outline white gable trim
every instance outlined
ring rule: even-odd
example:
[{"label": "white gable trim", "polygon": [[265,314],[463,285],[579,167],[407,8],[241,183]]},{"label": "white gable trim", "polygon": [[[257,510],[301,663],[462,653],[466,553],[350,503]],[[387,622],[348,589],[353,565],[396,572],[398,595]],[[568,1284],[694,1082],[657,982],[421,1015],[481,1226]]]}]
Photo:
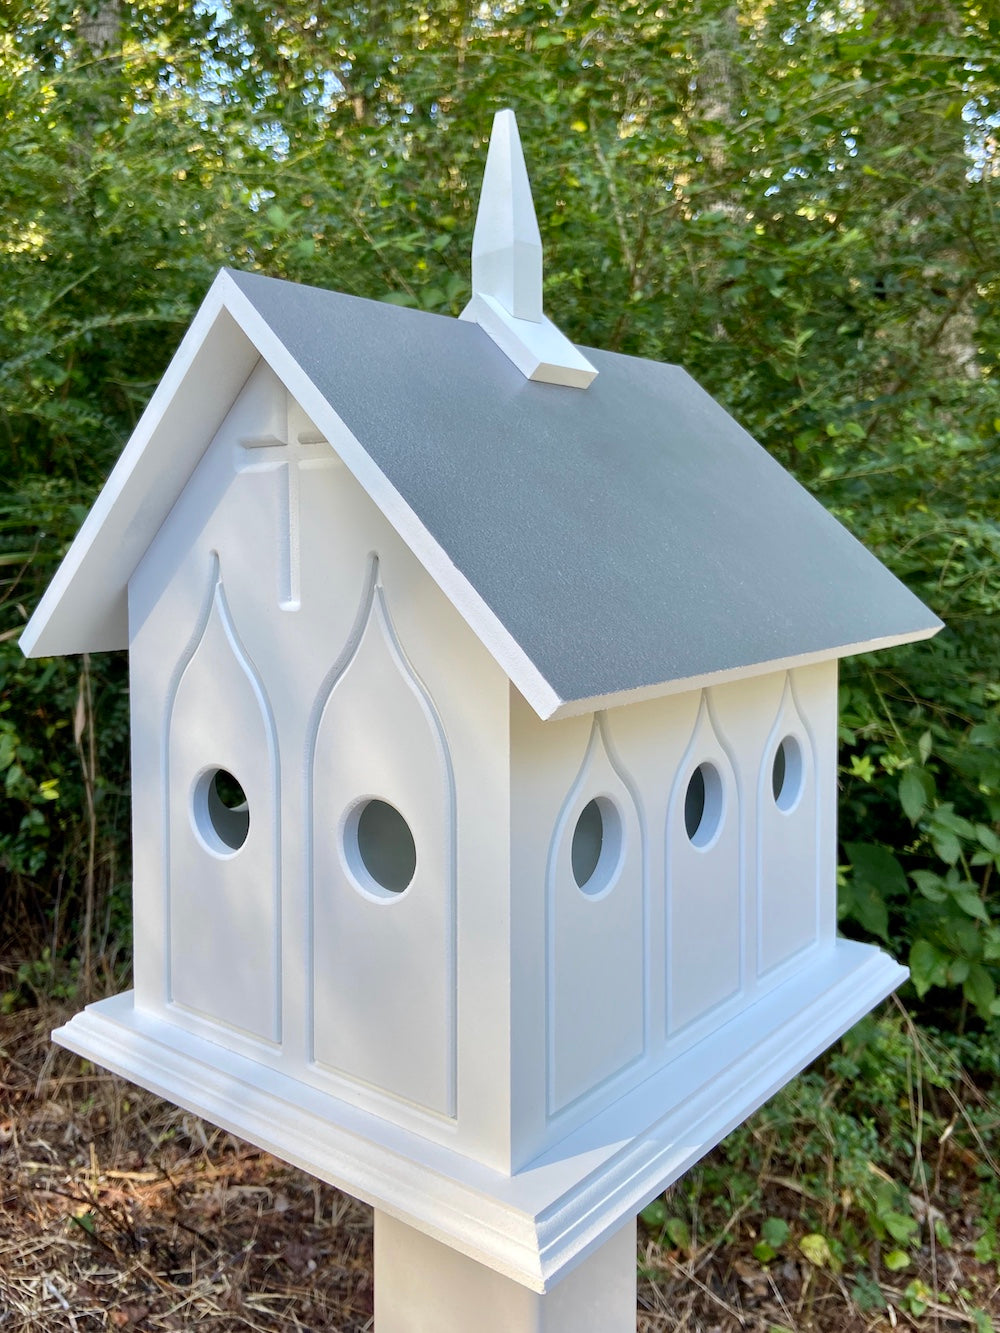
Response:
[{"label": "white gable trim", "polygon": [[264,358],[333,446],[355,478],[401,536],[511,680],[541,717],[550,717],[563,702],[391,483],[229,275],[219,273],[111,474],[19,641],[26,656],[44,656],[128,648],[127,583],[260,356]]},{"label": "white gable trim", "polygon": [[27,657],[126,649],[128,645],[127,583],[259,357],[225,309],[225,292],[232,282],[221,273],[213,284],[99,496],[21,636],[20,645]]},{"label": "white gable trim", "polygon": [[242,329],[335,450],[354,477],[385,516],[504,671],[542,718],[550,717],[563,702],[521,648],[384,474],[251,302],[226,274],[221,275],[228,284],[225,304]]}]

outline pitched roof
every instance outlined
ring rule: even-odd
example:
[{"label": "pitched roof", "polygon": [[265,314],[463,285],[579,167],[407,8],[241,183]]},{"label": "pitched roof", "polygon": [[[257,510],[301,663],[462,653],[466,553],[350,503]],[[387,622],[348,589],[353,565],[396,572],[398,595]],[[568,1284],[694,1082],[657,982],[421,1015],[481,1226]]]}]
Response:
[{"label": "pitched roof", "polygon": [[[603,351],[585,352],[600,373],[586,391],[527,381],[475,324],[228,269],[220,277],[21,642],[27,652],[42,654],[127,646],[126,582],[260,352],[321,429],[336,437],[346,462],[542,717],[561,714],[930,636],[942,623],[680,368]],[[190,444],[190,420],[201,409],[206,419]]]}]

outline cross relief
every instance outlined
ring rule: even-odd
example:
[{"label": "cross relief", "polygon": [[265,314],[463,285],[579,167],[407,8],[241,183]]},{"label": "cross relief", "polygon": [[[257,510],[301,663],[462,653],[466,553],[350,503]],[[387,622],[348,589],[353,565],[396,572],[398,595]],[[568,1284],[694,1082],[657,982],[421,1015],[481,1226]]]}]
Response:
[{"label": "cross relief", "polygon": [[303,472],[335,466],[339,460],[328,442],[310,423],[297,430],[292,421],[281,439],[277,433],[241,438],[237,467],[238,471],[280,471],[284,494],[281,506],[281,544],[279,562],[279,605],[286,610],[298,610],[300,606],[301,541],[300,534],[300,502]]}]

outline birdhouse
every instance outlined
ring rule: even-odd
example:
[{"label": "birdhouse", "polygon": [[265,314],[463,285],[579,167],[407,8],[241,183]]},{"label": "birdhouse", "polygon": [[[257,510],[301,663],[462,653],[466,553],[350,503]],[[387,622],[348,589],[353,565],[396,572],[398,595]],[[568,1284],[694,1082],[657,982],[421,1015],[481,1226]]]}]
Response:
[{"label": "birdhouse", "polygon": [[573,345],[543,313],[540,240],[513,115],[498,114],[473,245],[473,299],[459,320],[226,269],[219,275],[21,641],[28,655],[130,650],[134,856],[134,991],[88,1006],[55,1040],[372,1203],[376,1210],[376,1313],[380,1330],[616,1330],[633,1327],[635,1213],[902,980],[906,972],[876,948],[836,937],[837,659],[933,635],[941,623],[776,463],[682,368]]}]

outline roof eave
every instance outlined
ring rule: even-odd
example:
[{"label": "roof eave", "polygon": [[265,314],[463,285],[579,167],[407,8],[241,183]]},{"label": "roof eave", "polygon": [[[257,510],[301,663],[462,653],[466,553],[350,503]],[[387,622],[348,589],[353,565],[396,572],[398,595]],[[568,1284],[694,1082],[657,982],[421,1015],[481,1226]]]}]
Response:
[{"label": "roof eave", "polygon": [[935,616],[912,630],[791,656],[584,698],[564,699],[370,456],[276,332],[225,269],[216,278],[115,467],[21,637],[20,645],[28,657],[126,649],[128,641],[127,583],[260,356],[264,358],[337,451],[347,467],[542,721],[562,718],[927,638],[942,628]]},{"label": "roof eave", "polygon": [[880,650],[931,638],[944,626],[937,617],[932,617],[933,623],[908,631],[868,640],[683,678],[621,691],[572,700],[563,700],[549,713],[540,715],[543,720],[557,720],[699,689],[850,656],[861,653]]}]

